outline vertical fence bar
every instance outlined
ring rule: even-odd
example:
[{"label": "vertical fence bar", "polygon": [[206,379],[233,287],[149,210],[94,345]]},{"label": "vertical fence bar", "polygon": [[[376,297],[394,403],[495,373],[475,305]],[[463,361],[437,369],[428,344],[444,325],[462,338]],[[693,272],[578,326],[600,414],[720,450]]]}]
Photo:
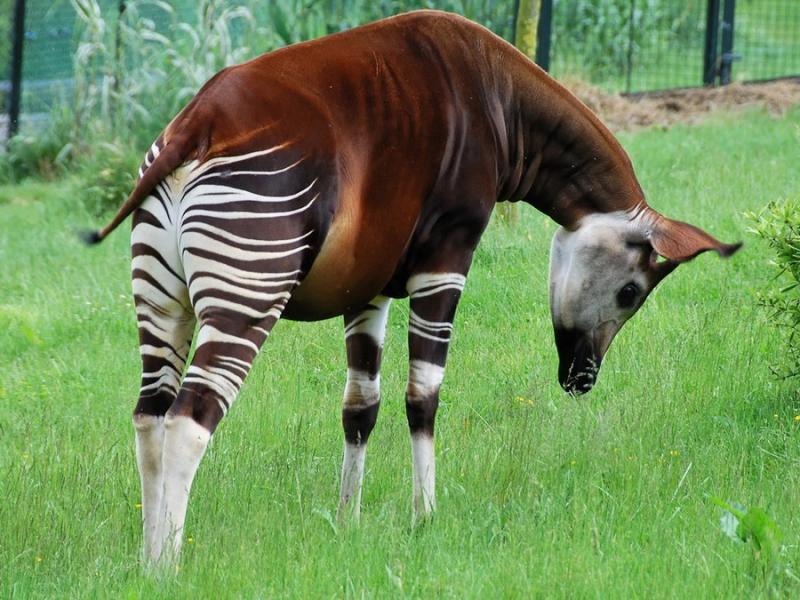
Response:
[{"label": "vertical fence bar", "polygon": [[535,61],[544,71],[549,71],[550,67],[550,57],[552,24],[552,0],[541,0],[539,19],[537,27],[537,43]]},{"label": "vertical fence bar", "polygon": [[712,86],[715,82],[717,71],[718,35],[719,23],[720,0],[708,0],[707,9],[707,15],[705,37],[705,44],[703,74],[703,84]]},{"label": "vertical fence bar", "polygon": [[631,84],[633,64],[634,40],[635,28],[634,24],[635,12],[635,0],[630,0],[629,22],[628,33],[628,44],[626,56],[626,93],[631,93]]},{"label": "vertical fence bar", "polygon": [[22,82],[23,53],[25,26],[25,0],[15,0],[13,12],[10,81],[10,91],[8,103],[8,130],[7,139],[9,140],[18,132]]},{"label": "vertical fence bar", "polygon": [[720,85],[726,85],[731,82],[732,68],[732,64],[736,57],[733,52],[734,36],[735,0],[724,0],[722,27],[722,36],[720,62]]}]

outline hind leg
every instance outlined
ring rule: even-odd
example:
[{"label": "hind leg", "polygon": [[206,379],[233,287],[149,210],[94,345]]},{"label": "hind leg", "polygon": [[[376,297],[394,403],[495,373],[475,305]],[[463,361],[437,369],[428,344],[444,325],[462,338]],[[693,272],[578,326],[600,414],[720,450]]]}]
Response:
[{"label": "hind leg", "polygon": [[139,398],[133,417],[136,440],[136,454],[141,483],[143,528],[144,537],[143,552],[145,560],[153,560],[161,550],[158,542],[163,484],[162,453],[164,438],[164,416],[176,397],[190,346],[196,320],[189,304],[188,292],[176,254],[163,250],[170,247],[166,240],[159,240],[158,236],[168,237],[165,232],[143,223],[134,229],[132,282],[138,323],[142,369],[142,380]]},{"label": "hind leg", "polygon": [[258,351],[283,309],[281,304],[270,309],[269,315],[255,322],[235,314],[219,315],[202,321],[197,337],[197,349],[186,372],[182,387],[164,419],[164,438],[162,455],[163,479],[163,496],[161,502],[160,527],[154,547],[154,557],[166,563],[174,561],[179,553],[190,491],[195,475],[213,432],[235,399]]},{"label": "hind leg", "polygon": [[[134,412],[133,421],[136,434],[136,454],[142,492],[142,508],[144,543],[144,555],[147,560],[155,558],[161,550],[157,542],[160,525],[160,515],[163,485],[162,455],[165,430],[165,413],[176,397],[180,384],[180,376],[188,353],[195,321],[192,313],[179,316],[158,315],[158,319],[167,326],[162,338],[146,340],[141,344],[143,369],[142,386],[138,403]],[[140,336],[151,337],[155,319],[140,322]],[[148,313],[155,316],[155,311],[148,308],[140,308],[140,316]]]}]

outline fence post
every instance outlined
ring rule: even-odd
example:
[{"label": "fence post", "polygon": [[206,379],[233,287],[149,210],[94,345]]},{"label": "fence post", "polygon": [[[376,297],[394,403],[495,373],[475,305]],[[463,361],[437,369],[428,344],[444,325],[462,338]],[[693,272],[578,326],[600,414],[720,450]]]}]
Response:
[{"label": "fence post", "polygon": [[13,9],[11,61],[10,70],[10,90],[8,104],[8,126],[7,139],[9,140],[18,132],[22,81],[23,53],[25,26],[25,0],[15,0]]},{"label": "fence post", "polygon": [[552,22],[552,0],[541,0],[539,18],[537,28],[537,41],[535,61],[544,71],[549,71],[550,67],[550,55]]},{"label": "fence post", "polygon": [[707,15],[705,37],[705,45],[703,75],[703,83],[706,85],[713,85],[716,79],[717,71],[718,36],[719,22],[720,0],[708,0],[707,7]]},{"label": "fence post", "polygon": [[733,53],[734,35],[735,0],[724,0],[722,27],[722,41],[720,61],[720,85],[726,85],[731,82],[732,66],[733,61],[738,57]]}]

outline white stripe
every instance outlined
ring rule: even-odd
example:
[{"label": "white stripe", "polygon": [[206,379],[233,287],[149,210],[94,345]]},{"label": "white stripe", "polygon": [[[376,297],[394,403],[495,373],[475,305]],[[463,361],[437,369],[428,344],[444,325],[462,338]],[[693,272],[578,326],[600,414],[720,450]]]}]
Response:
[{"label": "white stripe", "polygon": [[342,468],[340,500],[339,505],[339,515],[344,516],[344,511],[348,508],[353,518],[357,519],[360,513],[360,509],[366,449],[366,443],[358,444],[352,444],[345,442]]},{"label": "white stripe", "polygon": [[181,249],[190,252],[194,249],[198,249],[237,260],[246,261],[273,260],[287,257],[310,248],[309,244],[279,251],[267,251],[247,250],[215,239],[198,232],[182,232],[180,239]]},{"label": "white stripe", "polygon": [[301,270],[297,270],[286,272],[268,272],[260,273],[237,268],[213,259],[190,254],[186,257],[186,261],[191,265],[189,271],[194,273],[204,271],[215,273],[219,273],[227,279],[240,280],[244,283],[256,282],[268,282],[280,278],[290,278],[295,275],[300,274]]},{"label": "white stripe", "polygon": [[207,343],[226,343],[245,346],[257,353],[258,347],[253,343],[248,340],[232,335],[223,332],[208,324],[203,324],[199,330],[197,338],[197,348]]},{"label": "white stripe", "polygon": [[419,336],[420,337],[434,341],[439,342],[445,343],[449,342],[450,337],[438,337],[427,333],[409,324],[409,332]]},{"label": "white stripe", "polygon": [[285,196],[270,196],[257,194],[237,187],[207,184],[198,186],[189,191],[183,198],[183,205],[199,204],[212,205],[220,205],[234,202],[251,201],[263,203],[284,203],[297,199],[311,190],[319,179],[314,179],[307,187],[293,194]]},{"label": "white stripe", "polygon": [[223,229],[207,223],[197,221],[184,225],[184,233],[188,229],[196,229],[211,233],[237,244],[263,246],[271,246],[286,245],[296,243],[304,239],[313,233],[313,229],[300,236],[292,238],[273,240],[261,240],[253,238],[247,238],[233,234]]},{"label": "white stripe", "polygon": [[413,310],[409,312],[410,322],[417,326],[424,328],[432,332],[437,331],[451,332],[453,327],[452,323],[448,322],[435,322],[424,319],[418,315]]},{"label": "white stripe", "polygon": [[189,208],[184,212],[183,217],[192,216],[190,217],[204,216],[227,220],[250,219],[270,219],[293,215],[301,213],[308,209],[318,198],[320,194],[316,194],[305,206],[290,211],[263,213],[259,212],[239,211],[231,211],[223,212],[206,210]]},{"label": "white stripe", "polygon": [[[198,314],[202,314],[205,309],[228,308],[240,314],[261,320],[269,316],[272,309],[265,311],[260,311],[250,306],[244,305],[224,299],[211,296],[207,296],[198,300],[194,303],[195,309]],[[284,292],[280,294],[265,294],[265,296],[269,296],[271,301],[272,298],[283,298],[288,299],[290,296],[289,292]]]},{"label": "white stripe", "polygon": [[288,146],[288,142],[276,146],[268,149],[253,152],[241,155],[231,156],[222,156],[213,158],[201,164],[194,160],[189,162],[186,166],[191,171],[190,181],[196,179],[196,177],[207,172],[210,169],[218,165],[226,165],[242,161],[259,156],[265,156],[271,154]]},{"label": "white stripe", "polygon": [[368,372],[356,369],[348,368],[344,394],[344,406],[350,408],[364,408],[376,404],[380,398],[380,374],[378,373],[373,379]]},{"label": "white stripe", "polygon": [[407,391],[410,398],[415,399],[426,399],[431,397],[440,389],[444,376],[444,368],[438,365],[422,360],[415,359],[410,361]]},{"label": "white stripe", "polygon": [[[462,291],[466,281],[465,275],[457,273],[421,273],[410,277],[405,287],[412,298],[423,297],[435,294],[448,289]],[[425,289],[423,288],[433,288],[434,289]]]},{"label": "white stripe", "polygon": [[261,175],[270,176],[281,174],[290,170],[301,163],[304,159],[302,158],[297,161],[281,169],[270,171],[271,170],[255,171],[229,171],[223,175],[221,172],[215,172],[207,173],[201,176],[192,179],[192,183],[197,183],[206,179],[217,177],[227,177],[244,175],[245,176],[252,175],[257,176]]},{"label": "white stripe", "polygon": [[179,371],[183,369],[184,360],[179,357],[176,357],[175,353],[170,349],[165,347],[158,347],[146,344],[140,346],[140,355],[143,356],[147,355],[164,359],[174,366]]},{"label": "white stripe", "polygon": [[370,336],[380,348],[383,344],[389,308],[391,304],[391,298],[383,296],[378,296],[369,303],[377,308],[366,309],[357,315],[345,329],[345,338],[355,334],[365,334]]}]

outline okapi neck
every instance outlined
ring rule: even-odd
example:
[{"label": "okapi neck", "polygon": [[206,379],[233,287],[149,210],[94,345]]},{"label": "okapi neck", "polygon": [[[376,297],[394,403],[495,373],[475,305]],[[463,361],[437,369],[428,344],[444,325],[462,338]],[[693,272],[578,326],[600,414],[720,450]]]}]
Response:
[{"label": "okapi neck", "polygon": [[506,132],[506,146],[502,150],[504,164],[501,169],[499,200],[524,200],[566,228],[572,229],[584,215],[630,210],[645,203],[642,190],[636,178],[628,155],[613,135],[593,113],[571,93],[519,53],[514,60],[506,60],[505,67],[513,64],[499,94],[504,98],[504,128]]}]

